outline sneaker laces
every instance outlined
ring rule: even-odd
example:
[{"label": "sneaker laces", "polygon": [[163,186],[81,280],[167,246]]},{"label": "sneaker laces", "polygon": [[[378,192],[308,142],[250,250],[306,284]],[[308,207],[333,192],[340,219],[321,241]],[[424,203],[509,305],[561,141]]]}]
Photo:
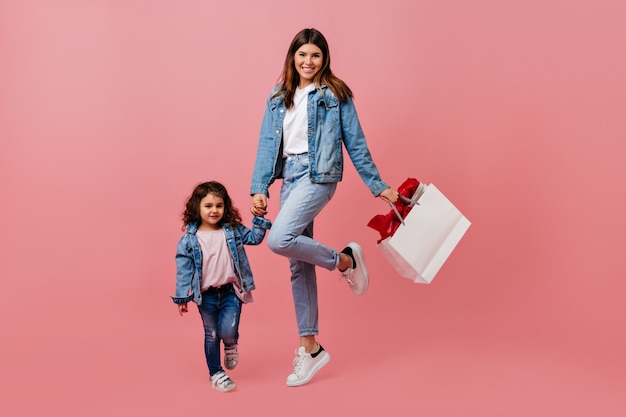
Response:
[{"label": "sneaker laces", "polygon": [[352,276],[353,268],[349,268],[342,272],[342,276],[347,282],[350,287],[357,287],[357,284],[355,280],[353,280]]},{"label": "sneaker laces", "polygon": [[300,376],[306,353],[306,352],[303,351],[301,355],[298,349],[296,351],[296,356],[293,361],[294,368],[294,372],[293,373],[298,376]]}]

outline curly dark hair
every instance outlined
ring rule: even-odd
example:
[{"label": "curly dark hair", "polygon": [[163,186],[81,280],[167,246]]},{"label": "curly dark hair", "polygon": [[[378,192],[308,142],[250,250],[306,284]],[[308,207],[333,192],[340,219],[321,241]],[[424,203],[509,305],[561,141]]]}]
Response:
[{"label": "curly dark hair", "polygon": [[181,229],[185,230],[186,226],[191,224],[195,224],[199,225],[201,223],[200,212],[200,201],[209,194],[212,194],[223,199],[224,203],[224,215],[220,223],[233,224],[241,222],[241,217],[238,209],[232,205],[232,201],[226,189],[221,183],[214,181],[209,181],[197,185],[186,203],[184,212],[182,214],[183,228]]}]

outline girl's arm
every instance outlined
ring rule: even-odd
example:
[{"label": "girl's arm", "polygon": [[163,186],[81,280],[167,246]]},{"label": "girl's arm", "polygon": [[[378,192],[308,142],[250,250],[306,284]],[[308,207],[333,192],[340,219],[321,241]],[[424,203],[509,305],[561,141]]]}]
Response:
[{"label": "girl's arm", "polygon": [[185,244],[186,240],[184,235],[178,243],[176,254],[176,294],[171,298],[175,304],[185,304],[193,299],[193,295],[190,292],[192,279],[194,271],[194,267],[193,254],[187,249],[191,249]]},{"label": "girl's arm", "polygon": [[237,225],[238,231],[242,239],[243,244],[248,245],[257,245],[261,243],[266,235],[266,231],[271,228],[271,221],[262,217],[256,216],[252,220],[253,225],[252,229],[248,228],[240,223]]}]

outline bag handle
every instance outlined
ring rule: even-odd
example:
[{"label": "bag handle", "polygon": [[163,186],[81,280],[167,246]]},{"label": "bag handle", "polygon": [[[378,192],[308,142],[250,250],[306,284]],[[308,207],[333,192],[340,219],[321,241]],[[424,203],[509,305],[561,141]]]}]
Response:
[{"label": "bag handle", "polygon": [[[409,198],[401,194],[399,195],[399,199],[406,203],[410,207],[412,207],[419,204],[418,200],[423,194],[425,190],[426,186],[421,182],[416,189],[416,190],[411,198]],[[399,212],[397,208],[394,203],[389,203],[396,215],[399,219],[402,224],[405,225],[404,220]]]}]

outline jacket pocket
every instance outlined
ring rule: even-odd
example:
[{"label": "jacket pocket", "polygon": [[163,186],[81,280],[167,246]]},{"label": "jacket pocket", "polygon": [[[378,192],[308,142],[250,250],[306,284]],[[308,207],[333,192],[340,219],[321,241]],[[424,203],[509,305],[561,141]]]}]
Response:
[{"label": "jacket pocket", "polygon": [[339,120],[339,104],[338,100],[334,97],[326,97],[318,100],[318,118],[324,125],[337,123]]}]

